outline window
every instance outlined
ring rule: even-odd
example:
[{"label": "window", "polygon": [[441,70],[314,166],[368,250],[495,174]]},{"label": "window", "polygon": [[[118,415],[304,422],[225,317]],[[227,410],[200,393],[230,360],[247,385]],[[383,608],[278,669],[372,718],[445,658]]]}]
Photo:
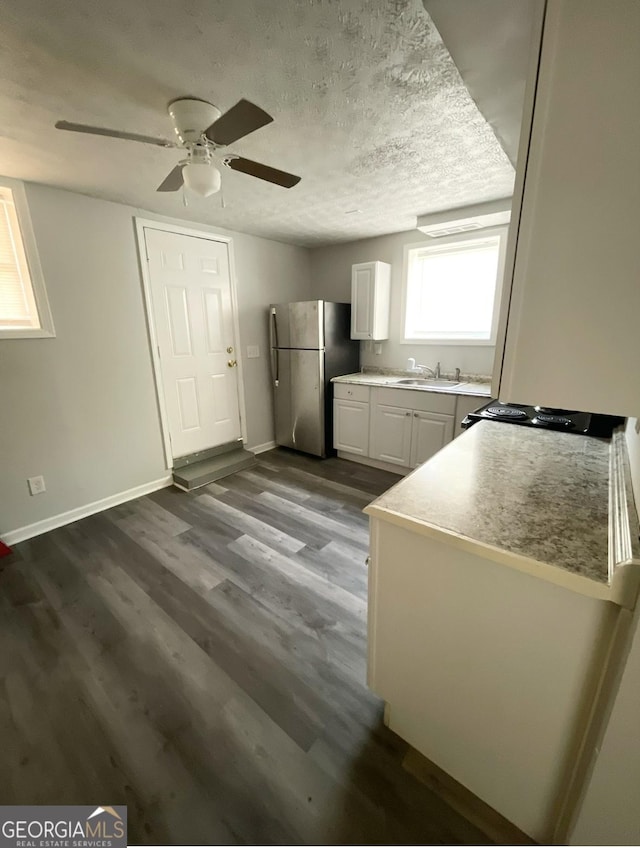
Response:
[{"label": "window", "polygon": [[0,338],[50,337],[54,335],[53,325],[45,290],[29,216],[24,187],[20,181],[0,179]]},{"label": "window", "polygon": [[504,267],[504,252],[507,228],[493,228],[480,237],[467,235],[443,243],[435,242],[406,247],[406,264],[404,330],[404,341],[443,344],[495,344],[501,283]]}]

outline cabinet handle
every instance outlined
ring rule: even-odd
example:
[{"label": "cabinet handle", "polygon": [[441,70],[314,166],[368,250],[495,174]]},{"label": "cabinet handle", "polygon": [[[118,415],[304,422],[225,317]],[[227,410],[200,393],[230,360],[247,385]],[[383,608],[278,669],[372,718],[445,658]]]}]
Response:
[{"label": "cabinet handle", "polygon": [[419,417],[417,412],[414,412],[414,417],[418,418]]},{"label": "cabinet handle", "polygon": [[408,410],[405,414],[405,416],[410,416],[411,414],[410,410],[409,412]]},{"label": "cabinet handle", "polygon": [[368,568],[370,566],[371,562],[371,557],[372,556],[368,555],[365,560],[365,564]]}]

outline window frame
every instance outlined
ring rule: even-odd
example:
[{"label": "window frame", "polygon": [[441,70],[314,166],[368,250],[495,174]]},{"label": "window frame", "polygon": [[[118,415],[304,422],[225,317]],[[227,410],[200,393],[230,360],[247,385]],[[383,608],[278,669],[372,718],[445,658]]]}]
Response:
[{"label": "window frame", "polygon": [[0,186],[9,189],[12,193],[16,213],[26,259],[40,326],[36,328],[19,327],[14,329],[0,327],[0,340],[13,339],[40,338],[54,338],[56,334],[35,238],[24,183],[20,180],[0,176]]},{"label": "window frame", "polygon": [[[508,230],[508,225],[479,228],[452,236],[405,244],[403,254],[402,289],[400,321],[400,344],[409,345],[454,346],[496,346],[497,340],[500,309],[503,290]],[[410,257],[411,251],[427,250],[431,248],[439,251],[462,243],[478,241],[499,236],[497,276],[490,335],[489,339],[475,339],[467,337],[455,337],[435,339],[407,336],[406,313],[409,279]]]}]

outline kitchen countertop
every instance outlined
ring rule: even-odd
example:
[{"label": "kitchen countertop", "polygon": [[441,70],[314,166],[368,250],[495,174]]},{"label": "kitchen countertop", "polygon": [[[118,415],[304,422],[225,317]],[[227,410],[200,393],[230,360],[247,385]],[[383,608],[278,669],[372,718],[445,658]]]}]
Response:
[{"label": "kitchen countertop", "polygon": [[403,390],[435,392],[458,395],[466,395],[490,398],[491,388],[490,383],[463,382],[453,387],[411,386],[399,384],[398,379],[412,378],[408,374],[404,377],[386,374],[364,373],[360,372],[332,378],[332,382],[346,383],[395,388]]},{"label": "kitchen countertop", "polygon": [[640,560],[637,517],[629,484],[628,461],[622,430],[615,433],[612,441],[497,422],[479,422],[364,509],[370,516],[385,519],[430,536],[440,536],[473,552],[582,593],[632,607],[636,598]]}]

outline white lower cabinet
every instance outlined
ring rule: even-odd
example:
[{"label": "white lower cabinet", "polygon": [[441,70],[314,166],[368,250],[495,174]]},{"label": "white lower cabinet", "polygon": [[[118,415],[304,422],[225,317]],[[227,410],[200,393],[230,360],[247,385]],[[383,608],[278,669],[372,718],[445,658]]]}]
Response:
[{"label": "white lower cabinet", "polygon": [[429,459],[453,438],[454,417],[456,396],[385,388],[372,390],[371,405],[370,458],[408,468],[413,468]]},{"label": "white lower cabinet", "polygon": [[412,427],[410,464],[413,469],[423,463],[436,453],[453,438],[453,417],[448,415],[441,415],[434,413],[412,412]]},{"label": "white lower cabinet", "polygon": [[396,466],[400,472],[414,468],[428,460],[457,435],[460,421],[468,412],[482,404],[483,398],[387,387],[372,387],[356,383],[334,383],[333,422],[334,448],[347,458],[367,460],[377,467]]},{"label": "white lower cabinet", "polygon": [[362,456],[369,456],[369,403],[340,399],[334,399],[334,449]]},{"label": "white lower cabinet", "polygon": [[371,427],[371,458],[407,467],[410,463],[412,448],[412,410],[377,403],[373,408]]},{"label": "white lower cabinet", "polygon": [[364,457],[369,456],[370,411],[370,387],[365,385],[334,383],[333,417],[333,432],[334,448],[341,452]]},{"label": "white lower cabinet", "polygon": [[392,730],[490,806],[541,844],[559,844],[554,838],[562,799],[573,773],[576,749],[598,678],[598,661],[610,648],[619,608],[608,602],[589,598],[517,570],[490,558],[491,552],[480,554],[444,535],[439,539],[372,516],[368,606],[368,686],[387,702],[387,722]]}]

